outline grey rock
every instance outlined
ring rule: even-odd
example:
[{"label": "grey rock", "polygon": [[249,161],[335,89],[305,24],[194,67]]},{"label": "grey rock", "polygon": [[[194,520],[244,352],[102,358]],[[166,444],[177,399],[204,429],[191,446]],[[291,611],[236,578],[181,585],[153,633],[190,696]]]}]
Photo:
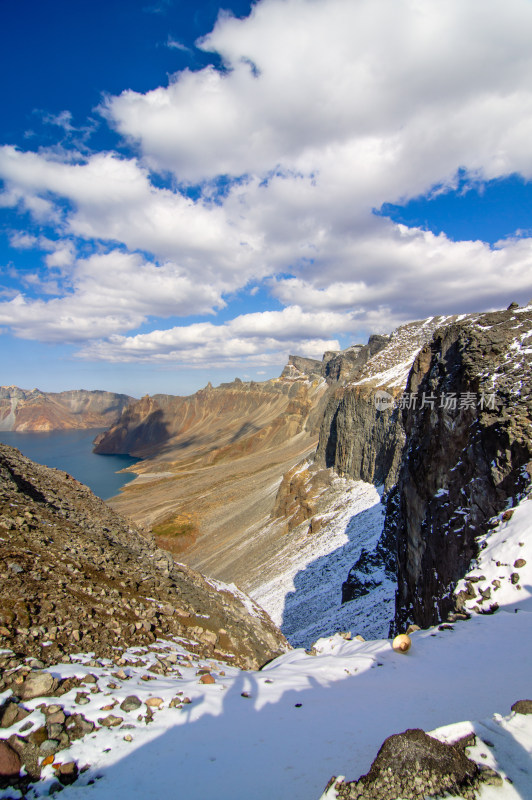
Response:
[{"label": "grey rock", "polygon": [[501,775],[491,768],[485,765],[480,765],[479,770],[479,779],[484,783],[495,786],[501,787],[505,784]]},{"label": "grey rock", "polygon": [[39,748],[39,755],[42,757],[46,757],[50,755],[55,755],[60,749],[60,744],[59,739],[54,739],[50,738],[52,739],[48,739],[41,744]]},{"label": "grey rock", "polygon": [[110,728],[111,727],[115,727],[119,725],[123,722],[123,718],[109,713],[106,717],[98,719],[99,725]]},{"label": "grey rock", "polygon": [[130,695],[124,699],[120,705],[121,710],[127,712],[137,710],[141,706],[141,702],[138,697],[134,695]]},{"label": "grey rock", "polygon": [[91,721],[86,719],[80,714],[73,714],[65,721],[65,728],[71,741],[77,740],[90,733],[94,730],[94,723]]},{"label": "grey rock", "polygon": [[17,703],[8,701],[5,705],[0,708],[0,728],[7,728],[25,718],[30,712],[18,705]]},{"label": "grey rock", "polygon": [[54,691],[57,686],[57,682],[50,673],[43,671],[31,673],[25,680],[21,686],[17,688],[17,695],[23,700],[29,700],[37,697],[53,695]]},{"label": "grey rock", "polygon": [[532,700],[521,700],[517,701],[511,706],[511,710],[516,713],[523,714],[532,714]]}]

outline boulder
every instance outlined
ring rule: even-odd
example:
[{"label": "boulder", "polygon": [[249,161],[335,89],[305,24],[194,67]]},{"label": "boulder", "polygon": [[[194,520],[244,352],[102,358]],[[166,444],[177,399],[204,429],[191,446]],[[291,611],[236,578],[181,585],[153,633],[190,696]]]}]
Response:
[{"label": "boulder", "polygon": [[418,798],[459,794],[478,783],[479,777],[479,770],[476,764],[467,758],[463,750],[458,746],[444,743],[428,735],[422,729],[409,729],[402,733],[388,737],[381,747],[368,773],[357,781],[337,783],[339,790],[338,797],[355,797],[361,800],[396,800],[400,798]]},{"label": "boulder", "polygon": [[0,777],[6,778],[10,778],[18,776],[22,765],[20,757],[12,747],[5,740],[0,740]]},{"label": "boulder", "polygon": [[58,683],[49,672],[42,671],[31,673],[16,690],[19,697],[23,700],[29,700],[37,697],[53,695]]},{"label": "boulder", "polygon": [[511,710],[516,713],[523,714],[532,714],[532,700],[526,699],[528,700],[521,700],[517,701],[511,706]]}]

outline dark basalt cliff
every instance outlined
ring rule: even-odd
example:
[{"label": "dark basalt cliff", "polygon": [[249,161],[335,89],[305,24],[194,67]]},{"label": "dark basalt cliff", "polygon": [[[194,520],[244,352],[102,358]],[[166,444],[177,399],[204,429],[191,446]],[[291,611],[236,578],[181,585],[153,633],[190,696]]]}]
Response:
[{"label": "dark basalt cliff", "polygon": [[0,647],[13,649],[21,663],[32,655],[48,665],[73,652],[95,652],[98,657],[114,657],[130,645],[146,645],[158,638],[184,637],[198,643],[189,647],[203,657],[214,657],[254,669],[290,647],[263,610],[235,589],[211,582],[190,568],[174,562],[170,554],[158,548],[151,537],[136,530],[85,487],[65,473],[37,465],[12,448],[0,444]]},{"label": "dark basalt cliff", "polygon": [[[478,552],[477,539],[485,532],[490,518],[502,511],[530,482],[532,450],[530,427],[532,422],[531,401],[532,307],[511,307],[505,311],[456,317],[438,317],[407,325],[395,330],[381,349],[359,366],[345,385],[331,389],[321,426],[315,462],[317,468],[332,467],[338,474],[383,486],[387,511],[383,534],[376,552],[363,552],[342,586],[342,602],[348,602],[371,590],[383,569],[389,574],[397,569],[396,628],[400,632],[411,621],[425,628],[440,621],[455,609],[454,588]],[[384,405],[376,402],[379,392],[384,392]]]},{"label": "dark basalt cliff", "polygon": [[407,442],[396,486],[388,499],[386,528],[396,539],[398,580],[395,628],[401,631],[409,621],[424,627],[440,622],[454,609],[453,589],[478,551],[477,538],[486,531],[490,518],[504,509],[530,482],[532,451],[530,428],[532,417],[532,367],[531,363],[532,307],[518,309],[510,307],[507,311],[480,315],[441,328],[417,356],[409,377],[407,392],[417,396],[417,408],[405,408],[401,414]]},{"label": "dark basalt cliff", "polygon": [[338,390],[330,399],[324,415],[320,433],[320,439],[316,455],[316,463],[325,467],[333,467],[338,474],[388,487],[394,480],[399,462],[403,443],[403,435],[398,412],[395,408],[377,408],[375,402],[375,387],[358,386]]},{"label": "dark basalt cliff", "polygon": [[[402,421],[391,401],[403,391],[409,371],[417,352],[431,337],[434,331],[446,318],[436,317],[400,327],[389,336],[372,336],[365,347],[351,348],[331,358],[327,365],[329,372],[343,374],[346,368],[340,364],[340,357],[356,352],[348,382],[332,391],[323,417],[315,463],[323,467],[333,467],[338,474],[384,486],[386,490],[395,483],[404,441]],[[390,401],[389,405],[376,403],[377,392],[386,392]]]}]

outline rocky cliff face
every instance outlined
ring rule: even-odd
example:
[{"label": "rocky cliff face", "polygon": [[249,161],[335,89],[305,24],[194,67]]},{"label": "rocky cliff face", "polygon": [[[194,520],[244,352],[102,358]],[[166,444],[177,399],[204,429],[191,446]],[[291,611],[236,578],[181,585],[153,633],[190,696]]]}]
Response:
[{"label": "rocky cliff face", "polygon": [[322,375],[330,382],[335,382],[344,383],[349,380],[353,379],[366,363],[389,343],[391,337],[380,335],[371,335],[366,345],[359,344],[353,345],[343,351],[337,352],[327,351],[323,357],[323,362]]},{"label": "rocky cliff face", "polygon": [[128,407],[114,426],[95,440],[95,453],[123,453],[143,457],[178,451],[207,452],[221,447],[237,445],[235,452],[244,447],[252,448],[254,439],[273,445],[303,430],[316,393],[320,395],[320,379],[313,374],[313,381],[302,371],[294,369],[293,373],[286,377],[261,383],[236,381],[214,388],[210,385],[190,396],[183,397],[167,395],[146,396]]},{"label": "rocky cliff face", "polygon": [[204,657],[214,657],[252,669],[288,649],[287,642],[263,611],[235,588],[212,582],[187,567],[174,562],[170,554],[158,548],[150,535],[142,535],[84,487],[65,473],[37,465],[12,448],[0,444],[0,648],[11,648],[21,662],[30,655],[49,665],[72,652],[93,651],[99,657],[114,657],[130,645],[146,645],[160,638],[184,637],[198,643],[190,647]]},{"label": "rocky cliff face", "polygon": [[[364,351],[358,351],[356,366],[347,384],[336,389],[330,398],[323,417],[315,463],[321,466],[333,467],[338,474],[389,488],[395,483],[404,440],[402,421],[391,401],[403,392],[410,368],[418,351],[431,337],[435,329],[450,318],[436,317],[400,327],[388,337],[371,337]],[[381,392],[386,392],[389,397],[382,395],[384,402],[377,402]],[[328,363],[337,364],[337,357]]]},{"label": "rocky cliff face", "polygon": [[126,395],[102,391],[75,390],[58,393],[45,393],[35,389],[28,391],[11,386],[0,388],[0,430],[11,431],[45,431],[107,427],[113,424],[133,399]]},{"label": "rocky cliff face", "polygon": [[531,306],[470,317],[441,328],[418,354],[409,377],[407,393],[416,399],[416,407],[402,409],[402,423],[406,433],[407,443],[397,483],[388,501],[387,525],[397,542],[398,582],[395,626],[400,630],[410,621],[424,627],[437,623],[454,609],[453,589],[478,551],[477,540],[485,531],[490,519],[513,501],[530,481],[532,452],[530,429],[532,413],[532,310]]}]

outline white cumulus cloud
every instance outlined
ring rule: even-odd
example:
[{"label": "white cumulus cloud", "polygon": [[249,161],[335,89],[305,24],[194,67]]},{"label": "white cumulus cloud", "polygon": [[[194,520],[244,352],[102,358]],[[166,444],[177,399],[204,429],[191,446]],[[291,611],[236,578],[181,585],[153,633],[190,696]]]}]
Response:
[{"label": "white cumulus cloud", "polygon": [[[291,347],[308,353],[346,333],[390,328],[399,321],[442,313],[493,307],[532,296],[531,240],[521,233],[492,247],[481,241],[462,242],[396,224],[373,213],[380,205],[454,187],[459,172],[479,182],[514,174],[532,180],[532,2],[526,0],[292,0],[260,0],[244,20],[224,14],[198,46],[221,55],[225,69],[182,70],[165,85],[144,93],[129,90],[103,100],[104,118],[137,150],[135,159],[112,152],[86,153],[54,151],[24,152],[7,145],[0,149],[1,205],[22,209],[55,231],[55,240],[13,232],[14,247],[40,247],[50,277],[33,283],[34,294],[42,284],[42,297],[19,295],[0,303],[0,322],[22,337],[85,342],[83,357],[125,359],[157,358],[195,364],[223,358],[268,363]],[[285,310],[240,315],[222,325],[209,322],[165,328],[164,318],[217,312],[236,293],[251,285],[266,287]],[[98,253],[88,258],[76,257],[88,242]],[[152,333],[134,334],[141,324],[154,326]],[[57,288],[58,296],[46,296],[45,286]]]}]

